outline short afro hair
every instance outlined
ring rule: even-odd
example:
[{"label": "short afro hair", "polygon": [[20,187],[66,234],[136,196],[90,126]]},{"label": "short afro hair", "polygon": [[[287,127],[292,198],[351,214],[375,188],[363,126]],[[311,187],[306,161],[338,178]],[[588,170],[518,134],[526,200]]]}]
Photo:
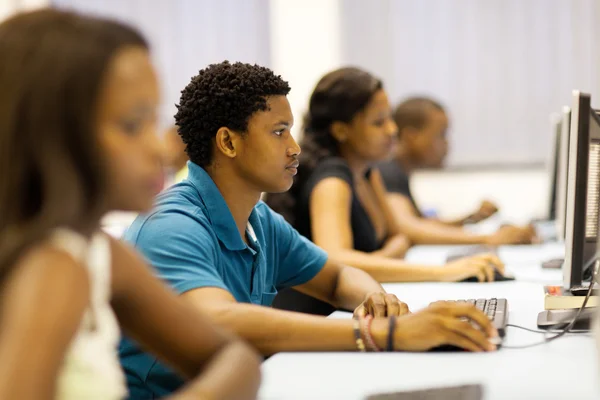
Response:
[{"label": "short afro hair", "polygon": [[237,62],[232,64],[226,61],[218,64],[213,64],[200,71],[182,91],[175,118],[179,134],[186,145],[186,151],[191,161],[204,168],[212,162],[212,141],[220,127],[226,127],[235,131],[243,133],[247,131],[248,123],[254,113],[267,110],[267,96],[287,95],[290,90],[289,84],[267,68],[256,65]]},{"label": "short afro hair", "polygon": [[401,102],[396,108],[393,114],[394,119],[400,133],[400,135],[405,128],[410,127],[418,129],[424,128],[428,121],[428,112],[431,110],[435,110],[445,112],[444,107],[437,101],[427,97],[411,97]]}]

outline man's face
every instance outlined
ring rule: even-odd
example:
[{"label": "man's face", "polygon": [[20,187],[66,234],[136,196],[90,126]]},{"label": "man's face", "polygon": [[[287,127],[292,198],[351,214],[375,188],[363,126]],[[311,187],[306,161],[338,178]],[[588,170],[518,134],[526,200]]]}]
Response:
[{"label": "man's face", "polygon": [[446,134],[449,123],[447,115],[442,111],[435,109],[430,109],[428,113],[427,121],[424,127],[413,132],[409,133],[409,144],[413,158],[417,160],[421,167],[434,168],[441,168],[448,151],[448,143]]},{"label": "man's face", "polygon": [[293,124],[293,117],[290,105],[286,96],[269,96],[267,100],[268,110],[256,112],[249,120],[247,132],[239,143],[241,144],[236,150],[236,156],[234,160],[234,168],[241,177],[262,192],[273,193],[284,192],[290,189],[293,182],[293,178],[297,171],[300,148],[291,134],[291,128]]}]

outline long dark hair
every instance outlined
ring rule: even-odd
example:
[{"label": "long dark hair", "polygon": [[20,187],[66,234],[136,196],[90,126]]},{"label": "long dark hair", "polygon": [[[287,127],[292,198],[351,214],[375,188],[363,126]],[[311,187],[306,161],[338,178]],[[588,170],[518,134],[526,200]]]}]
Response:
[{"label": "long dark hair", "polygon": [[42,239],[56,227],[97,227],[105,202],[103,194],[105,189],[103,159],[97,138],[96,126],[97,100],[109,64],[117,52],[127,46],[140,46],[147,49],[147,43],[139,33],[127,26],[110,20],[88,17],[65,11],[46,9],[17,15],[0,24],[0,282],[23,251]]},{"label": "long dark hair", "polygon": [[300,141],[301,150],[300,159],[300,166],[292,187],[288,192],[268,195],[267,200],[268,205],[283,216],[290,224],[295,225],[296,201],[302,187],[307,181],[318,164],[323,158],[331,156],[339,156],[339,146],[330,129],[332,124],[337,121],[349,123],[361,111],[365,108],[375,93],[383,88],[382,81],[362,69],[352,67],[346,67],[331,72],[322,77],[316,86],[309,100],[309,108],[304,120],[303,135]]}]

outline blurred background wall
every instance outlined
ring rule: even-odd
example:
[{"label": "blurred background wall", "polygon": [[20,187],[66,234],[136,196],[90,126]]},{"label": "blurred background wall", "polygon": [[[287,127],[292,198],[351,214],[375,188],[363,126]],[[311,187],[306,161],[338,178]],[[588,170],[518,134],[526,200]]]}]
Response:
[{"label": "blurred background wall", "polygon": [[[366,68],[382,78],[394,104],[407,95],[421,94],[436,97],[446,106],[451,117],[450,141],[451,152],[446,171],[420,173],[414,181],[417,195],[435,202],[428,190],[446,188],[451,193],[460,187],[460,194],[448,195],[438,207],[441,215],[452,215],[470,207],[461,198],[469,199],[469,204],[485,197],[498,200],[502,205],[528,215],[543,212],[548,189],[544,166],[548,159],[551,139],[550,114],[570,103],[572,89],[590,92],[593,100],[600,95],[600,31],[600,2],[593,0],[368,0],[0,0],[0,19],[14,11],[48,4],[115,17],[135,25],[150,39],[154,58],[162,78],[163,100],[161,119],[164,126],[171,124],[180,92],[192,76],[208,64],[226,59],[262,64],[282,75],[292,86],[290,97],[296,120],[295,134],[299,136],[302,117],[310,93],[319,77],[331,69],[350,64]],[[519,204],[502,204],[504,194],[523,189],[528,193]],[[515,186],[513,177],[520,177],[521,183]]]}]

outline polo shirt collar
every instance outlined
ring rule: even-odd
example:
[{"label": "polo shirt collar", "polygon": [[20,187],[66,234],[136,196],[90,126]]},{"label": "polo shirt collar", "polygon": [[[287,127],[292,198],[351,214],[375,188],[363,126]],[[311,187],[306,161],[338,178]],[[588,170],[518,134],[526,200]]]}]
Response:
[{"label": "polo shirt collar", "polygon": [[200,198],[207,210],[208,214],[207,216],[211,222],[218,238],[229,250],[236,251],[244,250],[247,246],[240,236],[234,219],[221,193],[212,179],[204,169],[191,161],[187,161],[189,170],[188,180],[196,189]]}]

